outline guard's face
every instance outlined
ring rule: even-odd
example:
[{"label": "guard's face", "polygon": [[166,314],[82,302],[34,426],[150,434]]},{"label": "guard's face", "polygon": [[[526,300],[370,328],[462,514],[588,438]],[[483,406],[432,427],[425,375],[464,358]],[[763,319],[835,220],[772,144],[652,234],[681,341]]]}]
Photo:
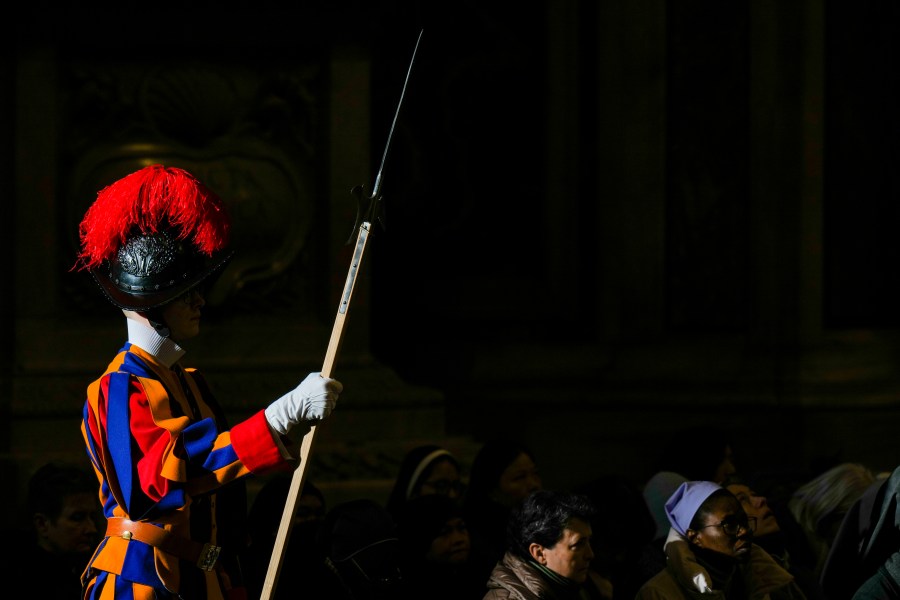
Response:
[{"label": "guard's face", "polygon": [[170,332],[170,337],[173,341],[182,342],[198,335],[200,330],[201,310],[205,303],[205,299],[200,290],[194,289],[170,302],[163,307],[163,319]]}]

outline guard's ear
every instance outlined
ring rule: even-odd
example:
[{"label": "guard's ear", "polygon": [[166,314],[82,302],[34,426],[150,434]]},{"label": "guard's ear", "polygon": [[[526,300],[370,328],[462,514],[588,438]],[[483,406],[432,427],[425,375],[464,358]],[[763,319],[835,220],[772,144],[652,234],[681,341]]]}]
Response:
[{"label": "guard's ear", "polygon": [[536,562],[542,565],[547,565],[547,559],[545,555],[545,549],[542,545],[535,543],[531,543],[528,549],[531,556]]}]

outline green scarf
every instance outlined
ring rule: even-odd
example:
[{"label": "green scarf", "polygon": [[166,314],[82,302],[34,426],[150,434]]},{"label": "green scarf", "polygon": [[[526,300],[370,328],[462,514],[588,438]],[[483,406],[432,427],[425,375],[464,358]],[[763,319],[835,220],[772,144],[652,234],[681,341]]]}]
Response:
[{"label": "green scarf", "polygon": [[531,562],[542,576],[550,585],[555,595],[562,600],[590,600],[590,595],[582,584],[561,575],[533,560]]}]

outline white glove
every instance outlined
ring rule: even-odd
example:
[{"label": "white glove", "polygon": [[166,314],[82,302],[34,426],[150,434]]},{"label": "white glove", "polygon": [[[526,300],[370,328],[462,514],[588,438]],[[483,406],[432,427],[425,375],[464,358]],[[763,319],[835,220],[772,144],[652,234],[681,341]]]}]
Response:
[{"label": "white glove", "polygon": [[296,388],[272,403],[265,410],[265,415],[269,424],[274,430],[283,435],[287,435],[290,429],[301,422],[315,422],[326,418],[332,411],[343,388],[342,384],[334,379],[322,377],[318,371],[310,374]]}]

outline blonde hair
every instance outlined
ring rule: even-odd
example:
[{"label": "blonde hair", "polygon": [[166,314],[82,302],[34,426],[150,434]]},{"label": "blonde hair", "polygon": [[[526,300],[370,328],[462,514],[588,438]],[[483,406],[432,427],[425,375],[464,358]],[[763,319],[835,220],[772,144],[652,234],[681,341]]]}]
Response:
[{"label": "blonde hair", "polygon": [[823,520],[830,516],[846,513],[854,503],[876,479],[874,473],[864,465],[856,463],[842,463],[821,474],[800,487],[794,492],[789,502],[789,508],[796,521],[807,531],[822,535],[821,527]]},{"label": "blonde hair", "polygon": [[868,468],[861,464],[847,462],[836,466],[809,481],[794,491],[788,503],[788,507],[795,520],[803,529],[817,557],[816,573],[820,570],[831,546],[836,529],[832,530],[831,526],[838,525],[852,506],[876,480],[875,474]]}]

